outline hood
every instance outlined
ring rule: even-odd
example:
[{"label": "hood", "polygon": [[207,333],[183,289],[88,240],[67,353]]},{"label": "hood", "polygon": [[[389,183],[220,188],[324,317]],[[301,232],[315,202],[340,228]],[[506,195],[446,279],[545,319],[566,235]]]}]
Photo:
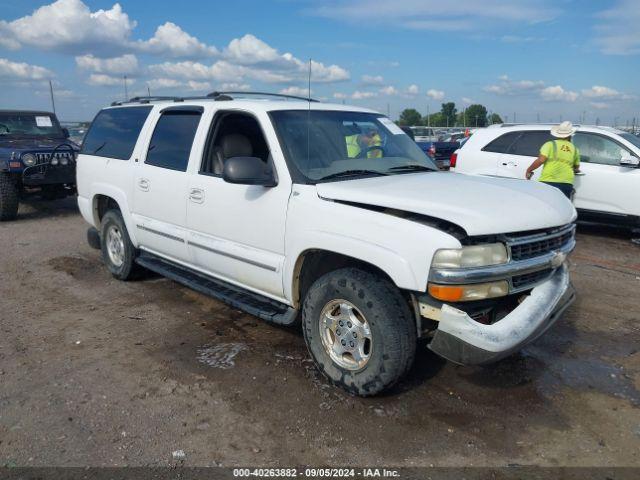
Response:
[{"label": "hood", "polygon": [[395,209],[442,219],[460,226],[470,235],[481,235],[507,233],[555,227],[571,223],[576,215],[574,207],[558,189],[532,181],[466,175],[448,172],[430,172],[367,178],[316,184],[318,196],[327,199]]},{"label": "hood", "polygon": [[42,138],[4,138],[0,135],[0,148],[12,150],[30,151],[45,150],[51,150],[62,143],[68,143],[75,149],[79,149],[76,143],[68,139],[62,138],[50,138],[46,137]]}]

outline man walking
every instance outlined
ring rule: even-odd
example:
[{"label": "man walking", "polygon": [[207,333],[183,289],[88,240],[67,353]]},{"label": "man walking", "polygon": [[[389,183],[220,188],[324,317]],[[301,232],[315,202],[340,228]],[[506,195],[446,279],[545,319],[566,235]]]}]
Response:
[{"label": "man walking", "polygon": [[573,190],[574,175],[579,172],[580,156],[578,149],[571,142],[571,136],[577,131],[569,121],[565,121],[551,128],[551,135],[557,139],[545,143],[541,148],[538,158],[527,168],[526,175],[526,179],[531,179],[534,171],[538,168],[543,165],[543,170],[539,180],[545,183],[560,189],[570,200]]}]

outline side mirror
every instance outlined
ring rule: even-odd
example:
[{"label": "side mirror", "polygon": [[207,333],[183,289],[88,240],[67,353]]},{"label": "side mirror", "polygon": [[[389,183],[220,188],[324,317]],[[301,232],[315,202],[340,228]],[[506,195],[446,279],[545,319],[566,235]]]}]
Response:
[{"label": "side mirror", "polygon": [[70,137],[70,133],[68,129],[69,128],[63,127],[62,130],[65,139]]},{"label": "side mirror", "polygon": [[260,158],[254,157],[232,157],[224,161],[223,176],[224,181],[234,184],[255,185],[260,185],[266,187],[273,187],[277,185],[273,171],[270,165],[264,162]]},{"label": "side mirror", "polygon": [[637,168],[640,164],[640,158],[630,155],[626,155],[622,157],[620,161],[620,165],[626,167]]}]

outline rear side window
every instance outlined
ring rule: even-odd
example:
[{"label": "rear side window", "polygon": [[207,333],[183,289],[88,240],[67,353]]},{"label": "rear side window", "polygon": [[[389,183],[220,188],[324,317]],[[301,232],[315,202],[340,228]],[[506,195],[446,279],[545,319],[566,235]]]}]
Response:
[{"label": "rear side window", "polygon": [[526,131],[512,144],[508,153],[518,155],[534,157],[538,156],[540,149],[546,142],[553,139],[549,131]]},{"label": "rear side window", "polygon": [[152,108],[151,106],[142,106],[138,107],[114,108],[100,111],[92,123],[83,143],[81,153],[89,155],[95,155],[123,160],[129,160],[132,154],[141,130]]},{"label": "rear side window", "polygon": [[201,116],[201,111],[185,110],[170,110],[163,113],[157,123],[151,139],[145,163],[159,167],[173,170],[186,171],[193,141]]},{"label": "rear side window", "polygon": [[521,132],[510,132],[502,135],[491,142],[482,149],[484,151],[496,153],[507,153],[509,149],[514,142],[520,135]]}]

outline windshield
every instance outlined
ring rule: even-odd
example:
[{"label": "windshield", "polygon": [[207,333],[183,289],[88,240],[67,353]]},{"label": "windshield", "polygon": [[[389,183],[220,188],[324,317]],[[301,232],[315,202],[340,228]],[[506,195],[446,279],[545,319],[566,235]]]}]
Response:
[{"label": "windshield", "polygon": [[57,120],[54,116],[44,113],[0,113],[0,136],[42,137],[64,137],[63,132]]},{"label": "windshield", "polygon": [[635,146],[635,147],[640,148],[640,137],[637,136],[629,133],[622,133],[624,134],[620,134],[620,136]]},{"label": "windshield", "polygon": [[406,134],[388,118],[378,114],[341,111],[323,111],[288,110],[270,112],[270,114],[295,180],[310,183],[348,177],[400,174],[408,172],[437,170],[436,166]]}]

